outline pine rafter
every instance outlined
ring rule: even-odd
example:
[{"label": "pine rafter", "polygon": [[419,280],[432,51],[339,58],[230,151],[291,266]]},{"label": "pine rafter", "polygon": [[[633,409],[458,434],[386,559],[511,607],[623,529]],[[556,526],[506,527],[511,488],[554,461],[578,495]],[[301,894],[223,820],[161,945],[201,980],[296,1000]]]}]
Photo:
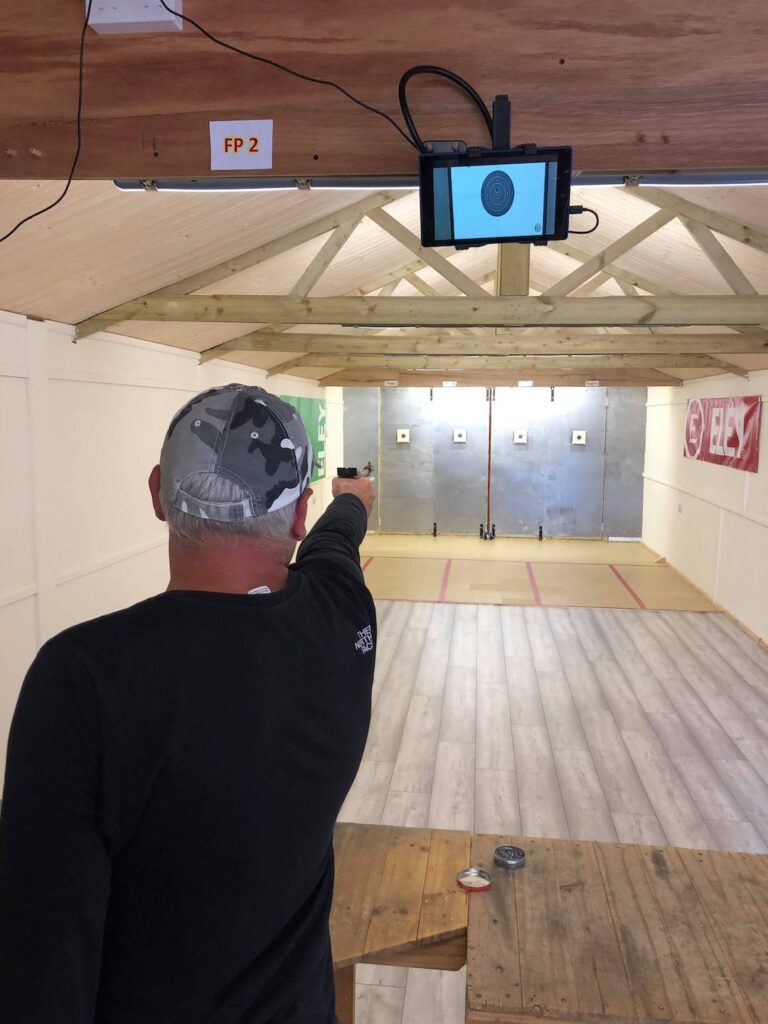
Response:
[{"label": "pine rafter", "polygon": [[745,225],[726,215],[713,211],[681,197],[667,190],[646,186],[625,186],[626,190],[632,195],[661,209],[665,209],[675,214],[703,224],[717,233],[733,239],[762,252],[768,253],[768,233],[760,230],[751,225]]},{"label": "pine rafter", "polygon": [[541,327],[545,326],[634,326],[756,325],[768,319],[768,296],[657,296],[578,298],[555,296],[490,297],[485,292],[483,298],[439,297],[318,297],[232,295],[166,296],[131,301],[115,308],[113,314],[126,321],[168,322],[329,324],[370,327],[433,326]]},{"label": "pine rafter", "polygon": [[589,258],[565,277],[545,291],[546,295],[565,296],[613,263],[675,218],[674,212],[669,210],[659,210],[653,214],[595,255]]},{"label": "pine rafter", "polygon": [[[389,204],[396,198],[396,194],[381,192],[363,198],[331,214],[324,216],[260,245],[173,283],[139,297],[138,299],[163,296],[169,294],[192,294],[267,261],[305,243],[335,230],[350,221],[359,222],[360,218],[372,209]],[[84,337],[120,322],[119,317],[110,316],[110,308],[81,323],[78,337]],[[85,329],[91,321],[98,322],[92,331]]]},{"label": "pine rafter", "polygon": [[328,355],[315,354],[301,356],[271,368],[268,372],[268,377],[296,367],[349,367],[371,369],[438,370],[447,372],[470,369],[513,370],[525,375],[526,371],[568,370],[588,368],[592,370],[629,368],[634,369],[693,369],[719,367],[720,361],[708,355],[653,354],[649,355],[603,354],[555,355],[452,355],[373,355],[365,354]]},{"label": "pine rafter", "polygon": [[655,353],[715,355],[733,353],[768,353],[768,341],[761,335],[750,336],[723,333],[693,334],[668,332],[612,334],[579,333],[568,329],[547,329],[524,334],[494,334],[486,331],[467,337],[446,332],[421,334],[411,331],[399,334],[381,334],[301,332],[275,333],[256,331],[235,340],[236,351],[320,354],[421,354],[425,355],[460,354],[540,355],[553,354],[651,354]]},{"label": "pine rafter", "polygon": [[418,237],[389,213],[379,208],[369,211],[367,217],[394,238],[467,296],[484,297],[487,293],[477,282],[462,271],[433,248],[423,247]]}]

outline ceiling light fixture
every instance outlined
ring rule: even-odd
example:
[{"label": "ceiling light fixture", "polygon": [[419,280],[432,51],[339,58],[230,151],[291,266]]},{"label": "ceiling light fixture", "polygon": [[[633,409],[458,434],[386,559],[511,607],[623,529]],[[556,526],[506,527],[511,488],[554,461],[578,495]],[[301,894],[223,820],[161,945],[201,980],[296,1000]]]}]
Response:
[{"label": "ceiling light fixture", "polygon": [[[275,191],[306,191],[329,190],[361,191],[388,190],[409,191],[418,189],[418,175],[378,175],[347,177],[340,176],[296,177],[224,177],[173,179],[116,179],[113,184],[122,191],[148,192],[202,192]],[[752,186],[768,184],[768,168],[748,171],[740,170],[723,170],[672,172],[573,172],[571,185],[575,188],[617,186],[687,187]]]}]

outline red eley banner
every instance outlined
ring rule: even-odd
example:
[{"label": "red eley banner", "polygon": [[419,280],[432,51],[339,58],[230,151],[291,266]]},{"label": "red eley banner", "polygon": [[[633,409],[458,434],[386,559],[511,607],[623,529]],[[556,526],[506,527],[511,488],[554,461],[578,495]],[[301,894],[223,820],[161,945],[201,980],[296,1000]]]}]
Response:
[{"label": "red eley banner", "polygon": [[752,396],[706,399],[689,399],[687,406],[684,449],[685,457],[754,472],[758,471],[761,398]]}]

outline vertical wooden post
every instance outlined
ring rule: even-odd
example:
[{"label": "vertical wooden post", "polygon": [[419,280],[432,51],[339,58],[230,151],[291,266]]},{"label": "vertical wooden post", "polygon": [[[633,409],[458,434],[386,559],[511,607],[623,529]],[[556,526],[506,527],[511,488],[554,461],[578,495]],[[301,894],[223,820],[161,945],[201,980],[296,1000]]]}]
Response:
[{"label": "vertical wooden post", "polygon": [[336,997],[336,1013],[339,1024],[354,1024],[355,1018],[355,964],[335,970],[334,974]]},{"label": "vertical wooden post", "polygon": [[508,243],[498,245],[496,286],[495,290],[496,296],[528,295],[530,278],[530,245]]}]

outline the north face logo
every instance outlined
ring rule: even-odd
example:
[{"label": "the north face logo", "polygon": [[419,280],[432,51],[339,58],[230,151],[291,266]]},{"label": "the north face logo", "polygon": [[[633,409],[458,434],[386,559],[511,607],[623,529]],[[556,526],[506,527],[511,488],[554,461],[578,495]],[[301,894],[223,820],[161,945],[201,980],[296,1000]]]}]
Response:
[{"label": "the north face logo", "polygon": [[358,632],[358,639],[355,645],[355,649],[365,654],[373,650],[374,642],[373,644],[372,629],[370,625]]}]

